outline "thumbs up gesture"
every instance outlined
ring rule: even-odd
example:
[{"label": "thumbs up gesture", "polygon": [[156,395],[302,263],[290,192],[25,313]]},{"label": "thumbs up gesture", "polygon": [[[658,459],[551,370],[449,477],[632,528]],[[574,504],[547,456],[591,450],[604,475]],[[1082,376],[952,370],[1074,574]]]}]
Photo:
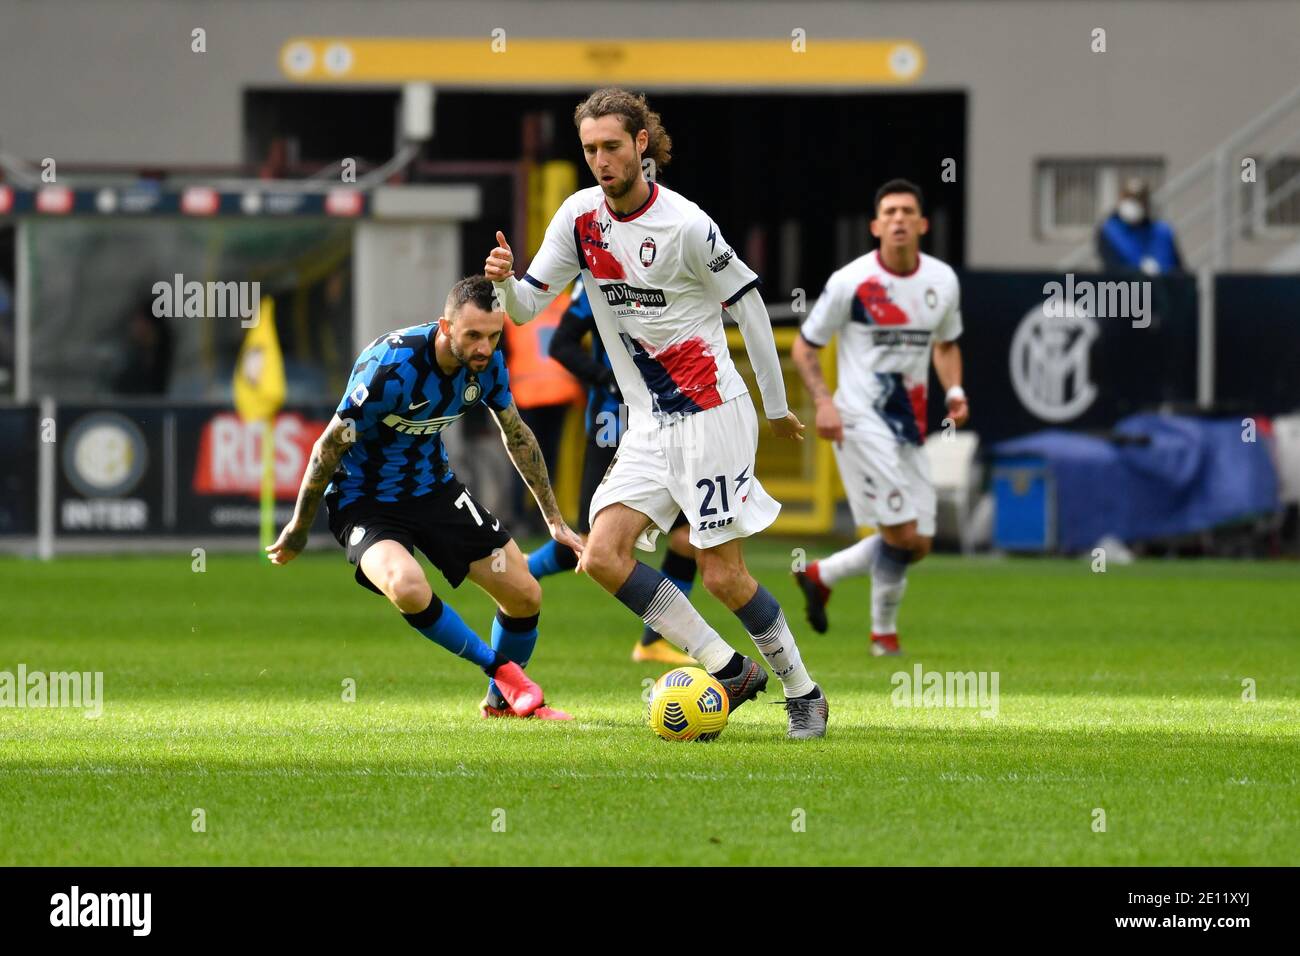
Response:
[{"label": "thumbs up gesture", "polygon": [[498,245],[494,248],[486,259],[484,274],[489,280],[496,282],[505,280],[513,274],[513,254],[505,236],[501,231],[496,231],[496,237]]}]

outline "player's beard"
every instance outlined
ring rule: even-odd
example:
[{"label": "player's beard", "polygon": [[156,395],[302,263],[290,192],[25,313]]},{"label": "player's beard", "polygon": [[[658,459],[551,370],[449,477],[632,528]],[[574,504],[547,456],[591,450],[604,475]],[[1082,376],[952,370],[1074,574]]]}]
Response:
[{"label": "player's beard", "polygon": [[609,185],[601,184],[607,199],[621,199],[635,186],[641,168],[637,166],[626,179],[617,179]]},{"label": "player's beard", "polygon": [[[453,356],[461,366],[476,371],[480,370],[475,367],[473,363],[474,359],[465,353],[454,339],[448,337],[448,348]],[[481,368],[485,368],[490,361],[489,355],[489,362],[484,362]]]}]

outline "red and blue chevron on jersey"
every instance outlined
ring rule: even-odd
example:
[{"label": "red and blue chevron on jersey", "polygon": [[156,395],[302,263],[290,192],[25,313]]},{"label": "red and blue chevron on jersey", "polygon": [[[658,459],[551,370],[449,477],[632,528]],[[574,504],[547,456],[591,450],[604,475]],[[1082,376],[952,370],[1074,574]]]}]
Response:
[{"label": "red and blue chevron on jersey", "polygon": [[907,443],[920,445],[925,437],[928,377],[933,343],[953,341],[962,333],[958,281],[953,270],[939,259],[920,253],[916,269],[905,276],[889,271],[876,250],[853,261],[833,273],[799,332],[805,340],[820,348],[838,334],[836,406],[846,424]]},{"label": "red and blue chevron on jersey", "polygon": [[553,219],[524,280],[543,290],[569,283],[580,268],[594,320],[609,354],[610,363],[629,411],[632,427],[646,415],[661,422],[717,406],[747,393],[747,387],[731,361],[721,311],[757,285],[758,279],[723,238],[716,225],[695,203],[658,183],[651,183],[646,201],[640,208],[623,215],[611,209],[598,185],[570,195]]}]

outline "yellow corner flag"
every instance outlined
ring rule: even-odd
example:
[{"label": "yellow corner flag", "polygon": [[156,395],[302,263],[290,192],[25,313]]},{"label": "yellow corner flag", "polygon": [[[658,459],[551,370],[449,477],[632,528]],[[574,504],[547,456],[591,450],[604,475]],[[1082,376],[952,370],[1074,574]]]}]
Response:
[{"label": "yellow corner flag", "polygon": [[283,405],[286,389],[283,360],[276,331],[273,300],[269,297],[263,297],[260,304],[258,321],[250,327],[238,355],[233,386],[235,406],[241,418],[247,421],[265,421],[274,417]]},{"label": "yellow corner flag", "polygon": [[261,526],[261,554],[266,557],[265,548],[274,541],[274,515],[275,493],[274,468],[274,419],[285,401],[286,389],[283,359],[279,344],[274,318],[274,301],[269,297],[262,297],[257,322],[250,327],[237,357],[233,387],[234,401],[239,416],[246,422],[260,422],[262,427]]}]

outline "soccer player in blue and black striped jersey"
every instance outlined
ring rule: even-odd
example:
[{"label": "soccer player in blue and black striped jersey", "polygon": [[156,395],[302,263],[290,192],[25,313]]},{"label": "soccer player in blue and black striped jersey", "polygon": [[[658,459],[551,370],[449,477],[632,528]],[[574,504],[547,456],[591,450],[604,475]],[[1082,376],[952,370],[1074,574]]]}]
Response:
[{"label": "soccer player in blue and black striped jersey", "polygon": [[[302,550],[323,496],[328,506],[330,530],[346,551],[359,584],[388,598],[410,625],[430,640],[481,667],[489,677],[488,693],[480,708],[484,717],[515,716],[570,720],[569,715],[544,705],[542,690],[522,672],[536,643],[542,591],[508,530],[454,477],[439,433],[480,401],[494,412],[512,461],[535,497],[555,541],[580,552],[584,542],[562,520],[535,436],[521,419],[510,392],[508,372],[498,346],[505,314],[495,310],[492,284],[480,275],[457,281],[437,322],[395,331],[377,339],[360,354],[336,413],[312,450],[292,519],[268,551],[274,564],[288,563]],[[412,553],[419,547],[455,589],[467,577],[488,593],[498,605],[490,646],[474,633],[451,607],[438,599]]]}]

